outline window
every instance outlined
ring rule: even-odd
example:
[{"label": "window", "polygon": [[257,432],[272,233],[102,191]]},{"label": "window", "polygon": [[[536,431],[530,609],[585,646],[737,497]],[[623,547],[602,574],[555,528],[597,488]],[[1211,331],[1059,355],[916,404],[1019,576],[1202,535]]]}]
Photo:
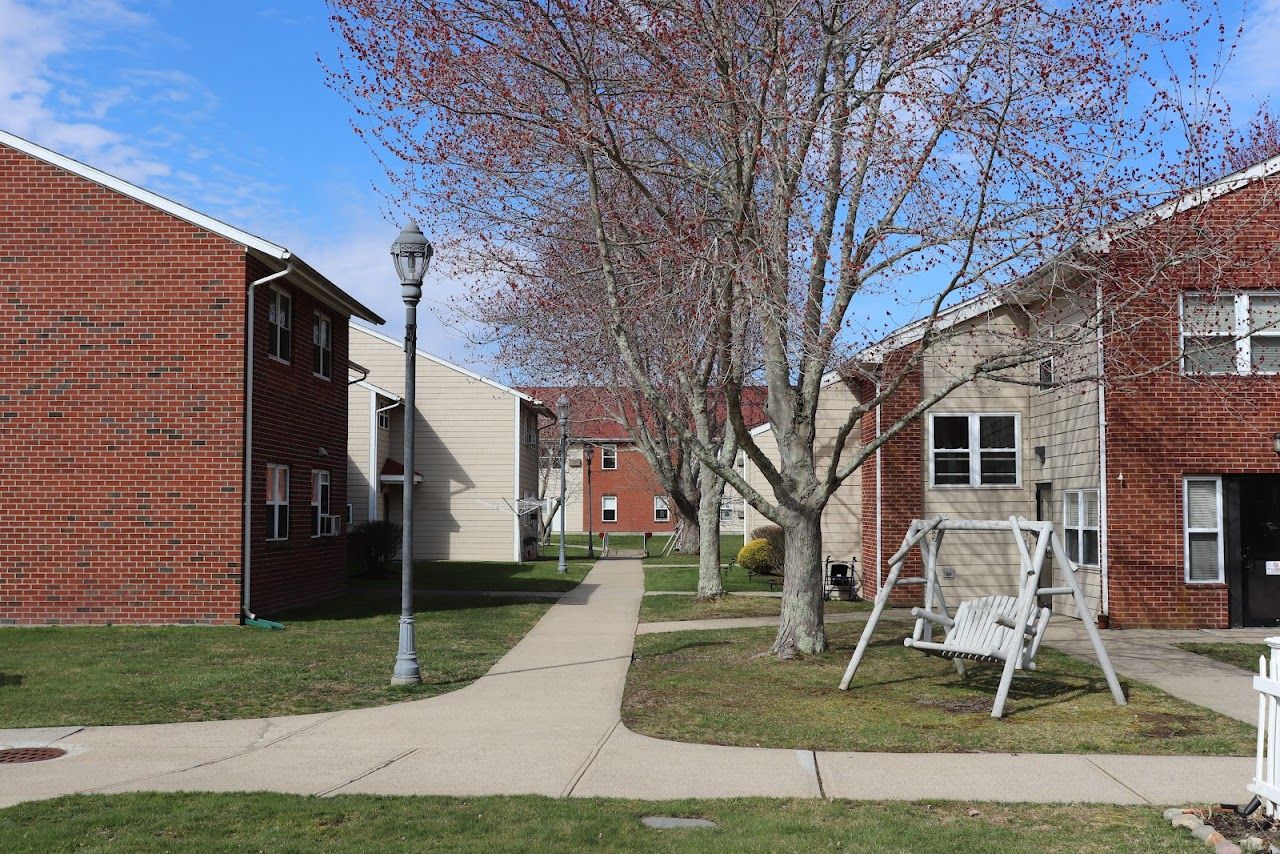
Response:
[{"label": "window", "polygon": [[539,433],[536,415],[531,415],[524,418],[522,422],[524,430],[524,444],[531,447],[536,447],[539,443]]},{"label": "window", "polygon": [[601,500],[601,521],[607,523],[617,523],[617,497],[612,495],[604,495]]},{"label": "window", "polygon": [[287,540],[289,535],[289,468],[283,465],[267,464],[267,540]]},{"label": "window", "polygon": [[311,537],[329,536],[334,533],[332,520],[330,516],[330,472],[326,470],[312,470],[311,523]]},{"label": "window", "polygon": [[667,498],[662,496],[654,496],[653,500],[654,504],[653,521],[663,523],[670,521],[670,511]]},{"label": "window", "polygon": [[313,329],[313,373],[318,376],[327,379],[331,378],[332,366],[332,328],[330,319],[326,315],[316,314]]},{"label": "window", "polygon": [[600,452],[601,470],[612,470],[617,469],[617,446],[611,444],[599,445]]},{"label": "window", "polygon": [[932,415],[930,421],[930,451],[932,467],[931,483],[935,486],[970,486],[974,487],[1015,486],[1019,483],[1020,463],[1018,417],[1014,415],[969,414],[965,415]]},{"label": "window", "polygon": [[1214,583],[1223,581],[1224,554],[1222,514],[1222,487],[1220,478],[1185,478],[1184,483],[1184,544],[1186,581],[1190,583]]},{"label": "window", "polygon": [[1037,388],[1042,391],[1052,389],[1054,385],[1054,366],[1052,357],[1040,361],[1038,365],[1038,375]]},{"label": "window", "polygon": [[1065,545],[1068,558],[1079,565],[1094,566],[1099,565],[1099,490],[1066,490],[1064,494],[1063,526],[1065,533]]},{"label": "window", "polygon": [[719,517],[721,521],[731,521],[733,518],[733,508],[728,505],[721,505],[719,512]]},{"label": "window", "polygon": [[273,287],[268,292],[269,304],[268,330],[269,334],[268,349],[269,355],[288,362],[291,357],[291,297],[285,292]]},{"label": "window", "polygon": [[1185,294],[1182,301],[1182,370],[1189,374],[1219,374],[1280,373],[1280,295],[1267,293],[1220,294]]},{"label": "window", "polygon": [[377,425],[380,430],[390,430],[390,410],[377,412]]}]

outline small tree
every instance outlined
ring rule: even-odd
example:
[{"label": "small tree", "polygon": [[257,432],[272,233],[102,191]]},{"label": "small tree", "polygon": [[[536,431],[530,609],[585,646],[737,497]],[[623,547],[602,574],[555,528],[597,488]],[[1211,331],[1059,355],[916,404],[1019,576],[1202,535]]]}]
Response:
[{"label": "small tree", "polygon": [[402,529],[399,524],[385,520],[369,520],[352,525],[348,534],[348,548],[352,557],[363,565],[367,576],[377,578],[385,576],[388,564],[398,555],[402,537]]}]

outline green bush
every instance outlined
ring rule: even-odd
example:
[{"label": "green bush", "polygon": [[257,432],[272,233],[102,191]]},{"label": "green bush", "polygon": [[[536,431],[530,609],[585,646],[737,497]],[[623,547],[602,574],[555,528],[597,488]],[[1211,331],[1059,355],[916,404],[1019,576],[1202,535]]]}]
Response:
[{"label": "green bush", "polygon": [[772,544],[766,539],[752,539],[745,544],[739,552],[735,562],[753,574],[779,575],[781,562],[775,559],[773,552]]},{"label": "green bush", "polygon": [[401,544],[403,528],[399,524],[385,520],[372,520],[358,523],[350,527],[348,535],[348,548],[350,556],[364,566],[366,574],[371,577],[379,577],[385,575],[388,563],[398,554]]},{"label": "green bush", "polygon": [[783,571],[785,548],[785,533],[783,527],[772,524],[768,524],[756,528],[751,531],[751,540],[766,540],[770,545],[775,570],[772,574],[781,575]]}]

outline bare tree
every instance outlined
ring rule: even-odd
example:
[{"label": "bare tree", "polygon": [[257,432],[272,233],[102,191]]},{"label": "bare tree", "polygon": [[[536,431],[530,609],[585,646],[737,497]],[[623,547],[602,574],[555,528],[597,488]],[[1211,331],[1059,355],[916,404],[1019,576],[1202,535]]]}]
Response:
[{"label": "bare tree", "polygon": [[[332,83],[347,94],[405,196],[438,230],[485,235],[476,269],[508,272],[511,287],[522,290],[545,274],[548,258],[579,260],[567,267],[589,276],[621,363],[650,407],[664,415],[702,465],[738,490],[759,512],[787,529],[782,618],[773,649],[781,658],[825,649],[821,596],[821,514],[836,488],[875,452],[951,391],[983,375],[1011,375],[1035,356],[1036,334],[969,365],[924,399],[900,407],[871,441],[857,442],[860,419],[898,397],[944,331],[935,321],[945,306],[1019,281],[1106,223],[1147,208],[1158,195],[1207,181],[1212,129],[1168,88],[1185,82],[1152,67],[1151,58],[1192,49],[1212,10],[1185,3],[1195,22],[1175,28],[1158,0],[1066,0],[1062,2],[983,0],[817,0],[809,4],[683,0],[555,0],[540,5],[504,0],[423,0],[410,6],[373,0],[333,0],[334,22],[348,48]],[[860,393],[820,463],[814,446],[822,379],[880,336],[886,305],[919,304],[923,318],[911,346],[855,369]],[[723,394],[730,433],[767,482],[763,491],[749,486],[711,441],[709,388]],[[749,435],[740,389],[759,377],[779,450],[773,461]],[[1064,282],[1065,259],[1035,278],[1052,296]],[[1190,142],[1178,156],[1154,158],[1178,127]],[[659,370],[645,360],[657,339],[671,347]],[[1193,63],[1189,85],[1203,88],[1211,78]]]}]

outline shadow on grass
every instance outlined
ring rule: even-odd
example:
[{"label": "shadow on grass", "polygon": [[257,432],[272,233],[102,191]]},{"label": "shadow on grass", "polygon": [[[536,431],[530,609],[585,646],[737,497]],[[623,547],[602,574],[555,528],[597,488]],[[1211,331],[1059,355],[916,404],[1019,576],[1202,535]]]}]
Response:
[{"label": "shadow on grass", "polygon": [[21,686],[24,684],[25,678],[20,675],[0,672],[0,687]]},{"label": "shadow on grass", "polygon": [[[364,619],[381,616],[398,617],[400,610],[400,590],[398,586],[384,582],[369,582],[361,581],[352,583],[346,594],[328,601],[277,613],[271,617],[287,623],[297,623]],[[414,589],[414,611],[421,615],[488,608],[500,608],[514,604],[529,604],[531,600],[517,597],[452,595],[444,596],[434,595],[431,589]]]}]

